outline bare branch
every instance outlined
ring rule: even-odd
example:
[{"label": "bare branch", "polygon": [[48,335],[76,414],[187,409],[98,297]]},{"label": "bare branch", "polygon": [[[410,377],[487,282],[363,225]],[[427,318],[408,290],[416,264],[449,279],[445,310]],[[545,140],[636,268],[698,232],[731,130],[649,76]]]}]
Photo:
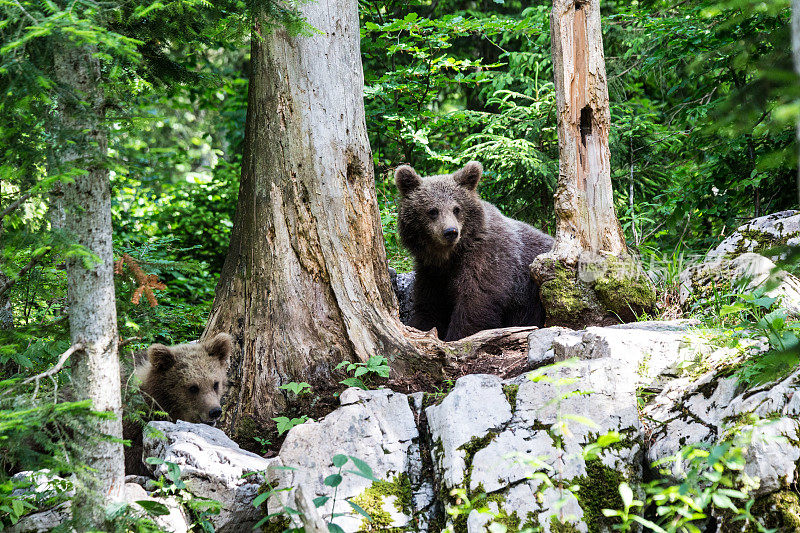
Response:
[{"label": "bare branch", "polygon": [[[37,396],[39,385],[39,381],[43,378],[50,378],[60,371],[70,356],[77,351],[80,351],[84,349],[84,344],[79,342],[74,344],[62,354],[56,364],[49,369],[41,373],[26,379],[21,382],[20,385],[24,385],[35,381],[36,385],[34,390],[33,397]],[[4,392],[7,393],[9,389]]]},{"label": "bare branch", "polygon": [[48,248],[33,257],[28,264],[19,271],[18,275],[11,279],[10,279],[0,287],[0,297],[4,294],[16,283],[22,278],[52,249]]},{"label": "bare branch", "polygon": [[19,198],[11,204],[0,213],[0,221],[17,209],[22,203],[32,196],[32,193],[26,193]]},{"label": "bare branch", "polygon": [[139,341],[143,338],[136,336],[133,337],[127,338],[123,340],[120,340],[119,345],[118,343],[118,348],[121,348],[133,342]]}]

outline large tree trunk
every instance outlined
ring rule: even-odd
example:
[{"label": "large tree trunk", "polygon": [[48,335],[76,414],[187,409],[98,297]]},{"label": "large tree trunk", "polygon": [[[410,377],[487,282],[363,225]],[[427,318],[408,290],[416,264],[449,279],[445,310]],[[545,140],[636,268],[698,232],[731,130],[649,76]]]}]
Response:
[{"label": "large tree trunk", "polygon": [[[69,319],[72,342],[81,344],[85,347],[71,356],[73,388],[77,399],[91,399],[94,410],[116,414],[113,420],[93,420],[91,425],[103,434],[118,439],[122,438],[120,382],[114,284],[110,188],[108,171],[103,163],[107,148],[106,135],[102,122],[105,104],[101,82],[100,63],[87,47],[67,47],[57,52],[55,59],[55,74],[61,89],[57,119],[62,148],[59,163],[65,167],[85,169],[64,187],[65,230],[95,257],[72,256],[67,262]],[[122,444],[93,438],[82,444],[81,460],[96,471],[79,475],[80,486],[72,509],[80,526],[99,525],[103,523],[105,507],[111,502],[122,500],[124,487],[124,462]]]},{"label": "large tree trunk", "polygon": [[242,438],[253,427],[262,427],[287,405],[279,385],[294,381],[307,381],[320,391],[334,382],[333,367],[342,360],[363,361],[376,354],[395,356],[392,369],[413,371],[415,348],[404,336],[389,278],[374,187],[373,164],[366,131],[363,103],[363,77],[359,47],[357,0],[323,0],[301,4],[302,13],[321,34],[291,37],[283,28],[267,29],[267,24],[257,22],[252,44],[251,71],[242,178],[230,247],[217,289],[213,309],[204,336],[228,331],[237,339],[224,425]]},{"label": "large tree trunk", "polygon": [[652,307],[655,296],[649,283],[642,275],[634,258],[629,255],[621,227],[615,214],[610,173],[610,154],[609,147],[610,115],[602,37],[599,0],[554,0],[551,15],[551,32],[556,93],[560,164],[558,184],[555,196],[556,242],[553,251],[538,257],[532,266],[532,273],[541,286],[541,294],[550,325],[568,325],[578,327],[634,318],[635,314]]},{"label": "large tree trunk", "polygon": [[[800,77],[800,0],[792,0],[792,44],[795,69]],[[800,115],[797,118],[797,141],[798,159],[800,162]],[[800,164],[798,164],[797,188],[798,200],[798,205],[800,205]]]}]

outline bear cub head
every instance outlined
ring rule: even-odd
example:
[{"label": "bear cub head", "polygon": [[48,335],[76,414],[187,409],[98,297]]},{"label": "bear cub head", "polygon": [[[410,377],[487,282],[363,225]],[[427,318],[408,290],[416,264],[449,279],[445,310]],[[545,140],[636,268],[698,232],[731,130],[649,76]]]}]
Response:
[{"label": "bear cub head", "polygon": [[225,333],[221,333],[210,339],[202,342],[177,345],[170,347],[160,344],[153,344],[148,348],[147,362],[136,371],[142,381],[140,390],[150,397],[156,409],[163,410],[174,420],[183,420],[188,422],[213,424],[222,414],[220,400],[225,390],[227,372],[233,345],[231,336]]},{"label": "bear cub head", "polygon": [[469,246],[483,229],[483,208],[476,189],[483,172],[480,162],[471,161],[461,169],[451,174],[421,178],[411,166],[405,165],[398,167],[395,172],[395,182],[401,197],[398,221],[398,232],[402,242],[410,251],[418,263],[435,266],[445,264],[458,249]]}]

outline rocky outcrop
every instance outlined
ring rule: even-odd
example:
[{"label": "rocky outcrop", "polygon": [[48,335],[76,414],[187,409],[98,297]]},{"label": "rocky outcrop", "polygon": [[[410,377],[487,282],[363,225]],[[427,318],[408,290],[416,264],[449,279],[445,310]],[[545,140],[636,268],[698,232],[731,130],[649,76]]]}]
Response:
[{"label": "rocky outcrop", "polygon": [[786,257],[788,247],[800,247],[800,211],[784,211],[752,220],[740,227],[718,246],[707,254],[703,261],[687,268],[680,274],[680,303],[687,310],[697,301],[704,302],[713,299],[716,294],[725,294],[735,291],[742,293],[763,292],[765,296],[779,299],[779,305],[793,315],[800,316],[800,279],[786,271],[777,267],[773,261]]},{"label": "rocky outcrop", "polygon": [[252,528],[262,517],[261,511],[252,505],[265,480],[265,473],[277,460],[269,460],[242,449],[220,430],[206,425],[179,421],[175,424],[168,422],[152,422],[148,425],[153,430],[145,432],[143,456],[161,458],[162,464],[150,465],[155,478],[167,477],[170,464],[178,465],[181,479],[191,493],[197,496],[218,501],[221,505],[220,513],[209,518],[217,532],[234,532]]},{"label": "rocky outcrop", "polygon": [[[788,210],[753,219],[738,228],[707,255],[707,260],[712,261],[724,256],[732,258],[747,252],[754,252],[775,260],[784,252],[780,247],[793,246],[800,247],[800,211],[794,210]],[[777,248],[777,253],[772,252]]]},{"label": "rocky outcrop", "polygon": [[[480,533],[500,524],[512,531],[529,526],[549,532],[606,532],[619,522],[604,515],[603,509],[622,509],[618,486],[627,482],[640,498],[644,480],[663,475],[650,467],[654,462],[679,457],[663,464],[675,480],[681,479],[688,465],[679,458],[684,446],[734,439],[746,448],[744,474],[759,481],[754,507],[768,524],[783,524],[794,508],[780,508],[791,504],[800,462],[800,369],[777,382],[744,391],[730,371],[742,359],[766,349],[764,340],[733,339],[724,332],[703,330],[696,321],[646,322],[576,331],[563,328],[538,329],[529,336],[528,371],[509,380],[490,375],[464,375],[446,392],[405,395],[385,389],[367,391],[351,388],[340,395],[341,406],[324,418],[291,428],[277,458],[265,459],[241,449],[218,429],[196,424],[154,422],[144,444],[145,454],[162,460],[152,468],[155,477],[167,475],[177,466],[188,491],[221,502],[221,513],[210,518],[217,531],[249,531],[265,514],[274,514],[267,531],[299,526],[310,532],[325,532],[332,522],[347,532],[367,530],[438,531],[450,525],[455,532]],[[166,530],[185,531],[186,518],[170,501],[164,501],[173,520]],[[15,531],[39,531],[47,513],[26,517],[30,528]],[[139,502],[156,497],[133,485],[129,500]],[[739,531],[722,512],[713,514],[726,531]],[[48,515],[57,523],[70,510],[56,507]]]},{"label": "rocky outcrop", "polygon": [[[246,456],[259,465],[241,468],[241,472],[266,469],[266,476],[249,479],[248,483],[265,482],[244,492],[235,483],[217,484],[216,498],[226,502],[254,498],[259,491],[278,489],[261,510],[269,513],[304,507],[311,510],[303,515],[286,514],[274,526],[290,525],[323,531],[331,521],[346,531],[393,528],[412,531],[438,531],[449,523],[455,531],[482,532],[495,522],[514,530],[524,526],[540,527],[545,531],[611,531],[615,521],[603,515],[603,508],[622,508],[617,489],[622,482],[639,487],[654,461],[677,455],[686,444],[714,443],[735,433],[750,436],[745,473],[760,480],[758,498],[776,498],[796,482],[800,451],[798,419],[800,412],[800,371],[778,382],[745,392],[738,389],[735,377],[717,374],[711,369],[728,365],[749,352],[764,350],[763,342],[753,341],[734,348],[718,346],[717,333],[704,331],[693,321],[640,323],[575,331],[557,327],[531,333],[529,355],[530,372],[506,381],[490,375],[462,376],[446,394],[416,394],[408,396],[387,390],[364,391],[350,388],[341,395],[341,407],[326,417],[291,429],[278,457],[268,460]],[[237,462],[218,449],[206,454],[216,466],[189,459],[176,443],[149,450],[172,462],[181,461],[187,486],[198,486],[193,478],[206,476],[198,468],[217,474]],[[482,502],[458,515],[444,512],[468,501]],[[179,433],[166,426],[159,426],[170,442]],[[676,460],[671,467],[676,479],[681,477],[681,462]],[[349,501],[372,516],[370,523]],[[229,442],[234,457],[241,453]]]}]

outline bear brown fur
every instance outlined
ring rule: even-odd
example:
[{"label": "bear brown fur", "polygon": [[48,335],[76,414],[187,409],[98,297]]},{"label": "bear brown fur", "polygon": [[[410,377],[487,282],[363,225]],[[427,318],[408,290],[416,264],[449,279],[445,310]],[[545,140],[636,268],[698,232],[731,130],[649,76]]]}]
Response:
[{"label": "bear brown fur", "polygon": [[[153,344],[148,348],[146,361],[136,367],[135,373],[140,382],[139,389],[145,402],[151,410],[166,412],[171,420],[183,420],[188,422],[213,424],[222,414],[220,401],[225,389],[232,345],[232,337],[225,333],[221,333],[204,342],[183,344],[170,347],[160,344]],[[142,459],[142,425],[126,418],[124,425],[124,438],[132,441],[132,445],[125,450],[126,474],[147,474]]]},{"label": "bear brown fur", "polygon": [[529,266],[535,257],[550,250],[553,245],[552,237],[522,222],[506,217],[493,205],[479,198],[476,188],[484,170],[479,162],[471,161],[456,173],[422,178],[407,164],[396,169],[395,179],[400,195],[398,222],[398,230],[401,241],[414,258],[416,276],[413,293],[413,310],[410,325],[425,332],[434,327],[444,341],[460,339],[485,329],[513,326],[544,325],[545,312],[539,297],[539,288],[530,276]]}]

